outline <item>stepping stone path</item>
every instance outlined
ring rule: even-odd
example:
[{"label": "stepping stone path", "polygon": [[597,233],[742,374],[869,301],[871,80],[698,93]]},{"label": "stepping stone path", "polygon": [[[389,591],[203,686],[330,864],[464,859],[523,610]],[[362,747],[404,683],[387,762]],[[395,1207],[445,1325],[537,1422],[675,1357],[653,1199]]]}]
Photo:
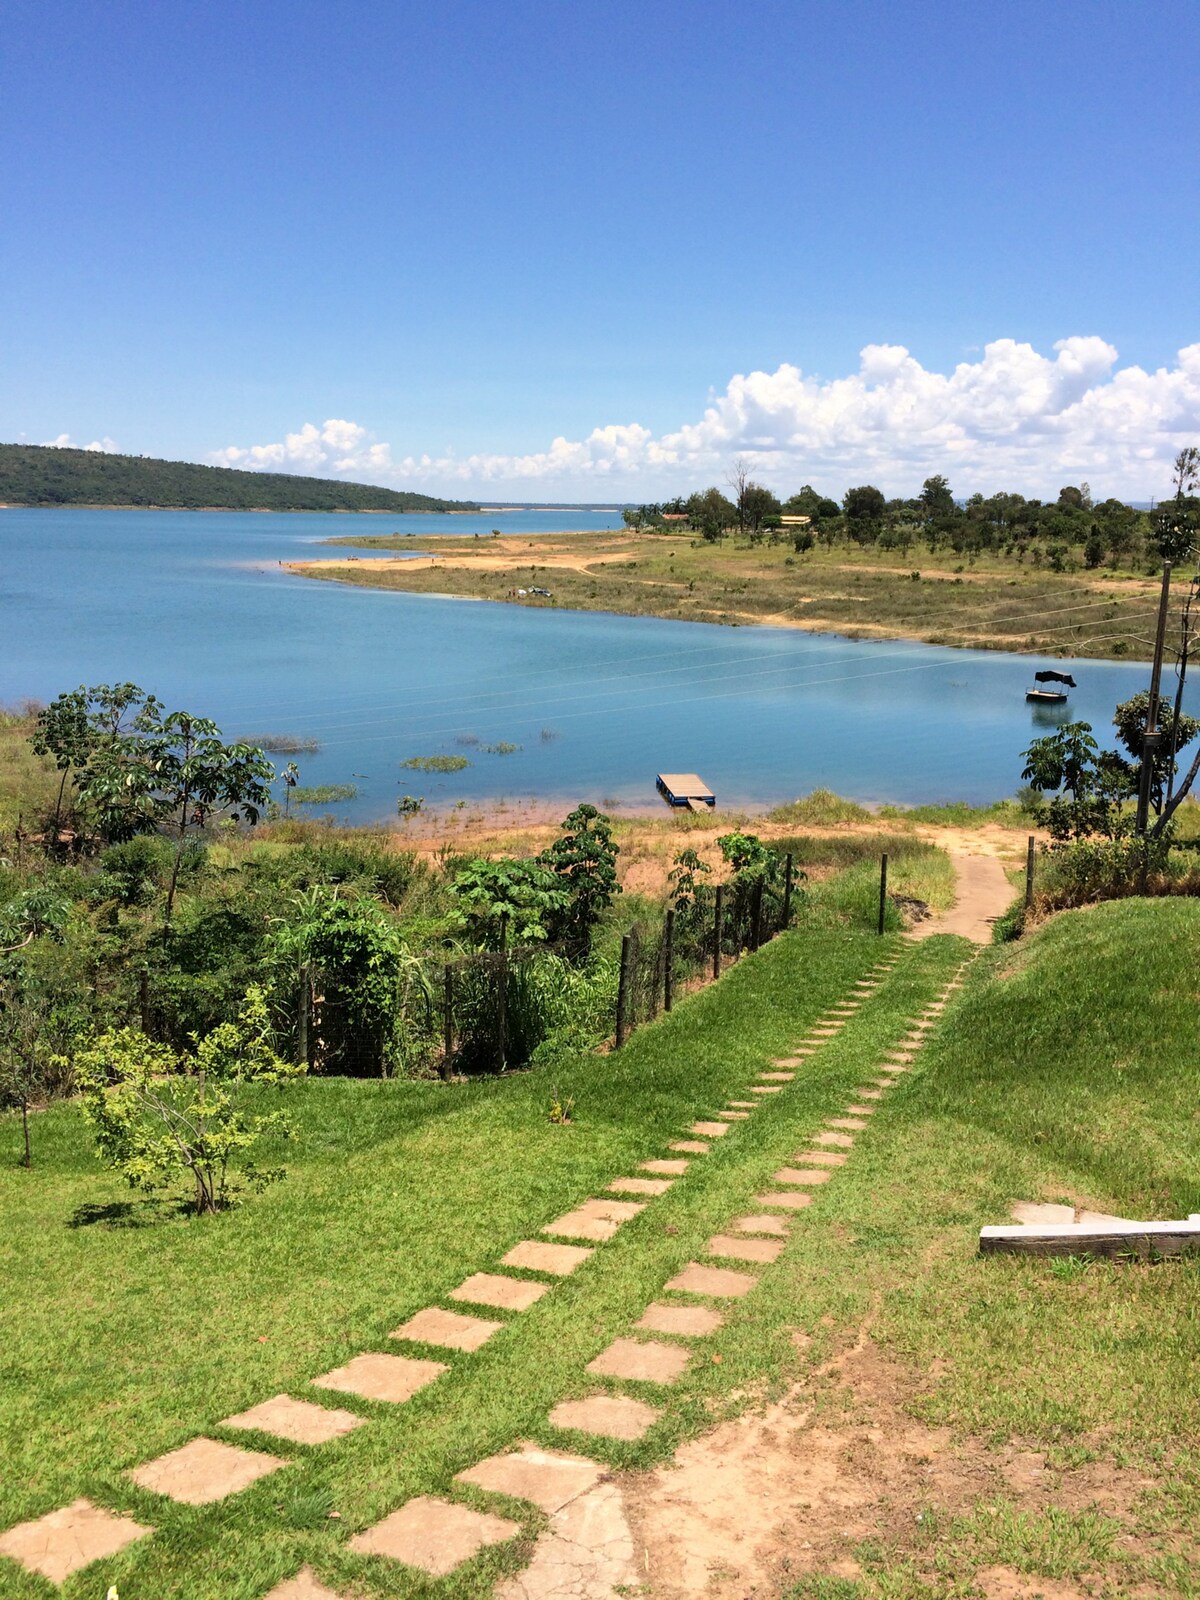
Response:
[{"label": "stepping stone path", "polygon": [[822,1184],[828,1181],[832,1175],[830,1170],[818,1168],[803,1168],[783,1167],[775,1173],[772,1181],[782,1184],[793,1184],[810,1186]]},{"label": "stepping stone path", "polygon": [[475,1273],[449,1294],[450,1299],[515,1311],[526,1310],[548,1291],[549,1285],[528,1280],[519,1280],[495,1274]]},{"label": "stepping stone path", "polygon": [[664,1285],[667,1290],[721,1298],[740,1298],[754,1288],[758,1280],[752,1275],[728,1269],[711,1267],[692,1262]]},{"label": "stepping stone path", "polygon": [[874,1114],[875,1107],[871,1106],[854,1104],[846,1108],[848,1114],[868,1117]]},{"label": "stepping stone path", "polygon": [[191,1505],[205,1505],[241,1491],[257,1480],[287,1465],[286,1460],[261,1452],[247,1450],[202,1437],[128,1472],[130,1479],[142,1489]]},{"label": "stepping stone path", "polygon": [[728,1133],[729,1129],[725,1123],[709,1121],[701,1121],[693,1124],[689,1130],[692,1134],[709,1138],[720,1137]]},{"label": "stepping stone path", "polygon": [[223,1428],[262,1431],[299,1444],[318,1445],[348,1433],[365,1424],[366,1419],[345,1410],[325,1407],[280,1394],[241,1413],[222,1419],[218,1426]]},{"label": "stepping stone path", "polygon": [[344,1600],[341,1596],[318,1581],[311,1568],[306,1566],[292,1578],[276,1585],[262,1600]]},{"label": "stepping stone path", "polygon": [[588,1365],[586,1370],[595,1375],[667,1385],[676,1382],[690,1358],[690,1352],[682,1346],[658,1341],[646,1342],[625,1338],[618,1338]]},{"label": "stepping stone path", "polygon": [[734,1100],[729,1102],[730,1108],[745,1109],[755,1109],[758,1103],[741,1100]]},{"label": "stepping stone path", "polygon": [[56,1584],[61,1584],[74,1573],[96,1561],[113,1554],[153,1531],[129,1517],[115,1514],[94,1505],[87,1498],[79,1498],[67,1506],[11,1528],[0,1535],[0,1554]]},{"label": "stepping stone path", "polygon": [[716,1235],[708,1241],[707,1247],[709,1254],[719,1257],[758,1263],[771,1263],[777,1258],[783,1247],[782,1240]]},{"label": "stepping stone path", "polygon": [[631,1442],[642,1437],[658,1418],[659,1411],[641,1401],[629,1397],[597,1394],[582,1400],[560,1402],[550,1413],[548,1421],[557,1428],[595,1434]]},{"label": "stepping stone path", "polygon": [[501,1259],[501,1264],[514,1268],[537,1271],[556,1276],[566,1276],[571,1274],[593,1254],[593,1250],[587,1247],[538,1241],[522,1241],[507,1252]]},{"label": "stepping stone path", "polygon": [[543,1450],[525,1443],[515,1451],[492,1456],[455,1476],[455,1481],[468,1484],[490,1492],[530,1502],[548,1514],[552,1514],[596,1485],[604,1475],[605,1469],[594,1461]]},{"label": "stepping stone path", "polygon": [[669,1148],[676,1151],[691,1154],[707,1154],[711,1147],[706,1143],[696,1140],[681,1140],[670,1143]]},{"label": "stepping stone path", "polygon": [[445,1576],[485,1547],[506,1541],[521,1532],[518,1524],[504,1518],[475,1511],[467,1507],[427,1496],[412,1499],[375,1526],[349,1540],[349,1548],[357,1553],[386,1556],[434,1576]]},{"label": "stepping stone path", "polygon": [[854,1142],[853,1137],[848,1133],[837,1131],[822,1131],[814,1135],[814,1142],[820,1145],[851,1148]]},{"label": "stepping stone path", "polygon": [[816,1165],[830,1167],[836,1167],[844,1164],[848,1159],[846,1155],[824,1150],[810,1150],[797,1153],[794,1159]]},{"label": "stepping stone path", "polygon": [[[723,1110],[714,1114],[719,1118],[726,1121],[743,1120],[748,1118],[749,1112],[742,1110]],[[758,1102],[754,1102],[753,1105],[757,1107]]]},{"label": "stepping stone path", "polygon": [[434,1345],[462,1351],[473,1351],[478,1349],[504,1327],[503,1323],[470,1316],[432,1306],[418,1312],[404,1324],[389,1334],[389,1338]]},{"label": "stepping stone path", "polygon": [[704,1337],[722,1327],[724,1316],[714,1309],[696,1305],[667,1305],[655,1303],[649,1306],[641,1319],[634,1325],[636,1329],[682,1336]]},{"label": "stepping stone path", "polygon": [[[632,1193],[652,1195],[660,1195],[669,1189],[673,1180],[648,1178],[636,1177],[620,1177],[607,1184],[608,1190],[620,1193]],[[721,1124],[721,1132],[728,1131]]]},{"label": "stepping stone path", "polygon": [[639,1163],[639,1170],[645,1171],[661,1175],[675,1176],[684,1175],[691,1164],[685,1159],[653,1159]]},{"label": "stepping stone path", "polygon": [[844,1117],[830,1118],[828,1125],[833,1128],[855,1131],[861,1131],[866,1129],[868,1124],[860,1118]]},{"label": "stepping stone path", "polygon": [[787,1226],[785,1219],[765,1214],[749,1215],[735,1220],[731,1225],[734,1232],[744,1234],[767,1234],[777,1236],[786,1236]]},{"label": "stepping stone path", "polygon": [[761,1072],[760,1076],[765,1080],[784,1082],[794,1081],[795,1073],[791,1071],[780,1071],[773,1070]]}]

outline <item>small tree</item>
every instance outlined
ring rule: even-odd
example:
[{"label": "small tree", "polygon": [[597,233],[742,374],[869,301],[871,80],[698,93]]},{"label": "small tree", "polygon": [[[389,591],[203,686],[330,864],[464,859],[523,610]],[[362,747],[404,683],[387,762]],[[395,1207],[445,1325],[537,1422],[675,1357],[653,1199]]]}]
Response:
[{"label": "small tree", "polygon": [[123,1175],[132,1187],[149,1191],[165,1188],[182,1174],[191,1180],[197,1213],[214,1213],[230,1203],[231,1169],[236,1168],[253,1187],[260,1188],[285,1176],[283,1168],[265,1169],[253,1165],[253,1151],[264,1134],[289,1137],[292,1127],[282,1111],[252,1116],[241,1106],[244,1088],[251,1083],[281,1085],[303,1073],[304,1066],[285,1063],[271,1047],[267,1006],[261,990],[250,988],[236,1021],[223,1023],[202,1039],[193,1036],[193,1050],[182,1056],[131,1028],[102,1033],[74,1056],[74,1068],[101,1158]]},{"label": "small tree", "polygon": [[1087,722],[1065,723],[1051,735],[1035,741],[1025,753],[1024,781],[1042,794],[1053,796],[1038,807],[1037,816],[1057,841],[1084,838],[1098,833],[1113,839],[1129,832],[1129,822],[1122,805],[1132,794],[1135,786],[1126,764],[1118,757],[1101,753]]},{"label": "small tree", "polygon": [[560,837],[538,859],[538,865],[548,869],[566,891],[565,903],[553,920],[552,935],[561,940],[575,960],[585,960],[590,950],[592,932],[620,889],[617,882],[616,861],[619,851],[613,840],[610,819],[591,804],[583,804],[571,812],[562,822]]}]

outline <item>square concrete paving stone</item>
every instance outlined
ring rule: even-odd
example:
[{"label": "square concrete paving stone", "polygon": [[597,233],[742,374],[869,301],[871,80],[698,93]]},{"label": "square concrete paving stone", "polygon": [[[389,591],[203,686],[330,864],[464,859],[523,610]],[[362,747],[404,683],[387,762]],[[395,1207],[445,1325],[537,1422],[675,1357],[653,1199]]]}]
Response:
[{"label": "square concrete paving stone", "polygon": [[689,1132],[711,1138],[724,1136],[729,1130],[727,1125],[721,1122],[705,1121],[699,1121],[690,1126]]},{"label": "square concrete paving stone", "polygon": [[794,1160],[800,1163],[830,1167],[842,1166],[849,1158],[844,1154],[823,1150],[806,1150],[795,1153]]},{"label": "square concrete paving stone", "polygon": [[645,1160],[639,1163],[639,1170],[660,1175],[677,1176],[684,1174],[691,1164],[685,1159],[655,1159]]},{"label": "square concrete paving stone", "polygon": [[549,1420],[552,1426],[629,1441],[642,1437],[658,1418],[659,1413],[654,1407],[630,1397],[598,1394],[582,1400],[560,1402],[550,1413]]},{"label": "square concrete paving stone", "polygon": [[567,1214],[542,1228],[542,1233],[604,1242],[613,1237],[621,1225],[618,1221],[607,1219],[582,1210],[577,1210]]},{"label": "square concrete paving stone", "polygon": [[723,1298],[739,1298],[747,1294],[759,1282],[756,1276],[730,1269],[713,1267],[693,1262],[665,1284],[666,1290]]},{"label": "square concrete paving stone", "polygon": [[878,1101],[882,1099],[882,1090],[875,1088],[865,1088],[857,1091],[858,1098],[862,1100]]},{"label": "square concrete paving stone", "polygon": [[689,1154],[707,1154],[710,1148],[708,1144],[698,1140],[681,1140],[670,1143],[669,1148],[676,1151]]},{"label": "square concrete paving stone", "polygon": [[647,1201],[621,1200],[609,1197],[600,1197],[586,1200],[578,1209],[582,1213],[618,1222],[624,1222],[632,1219],[646,1209]]},{"label": "square concrete paving stone", "polygon": [[359,1395],[366,1399],[396,1404],[405,1402],[448,1370],[446,1363],[381,1353],[363,1353],[342,1366],[311,1380],[315,1386]]},{"label": "square concrete paving stone", "polygon": [[782,1237],[786,1236],[788,1227],[786,1219],[766,1214],[755,1214],[735,1219],[730,1226],[735,1233],[746,1234],[766,1234]]},{"label": "square concrete paving stone", "polygon": [[389,1338],[429,1344],[467,1352],[477,1350],[505,1325],[500,1322],[466,1315],[436,1307],[429,1307],[418,1312],[406,1322],[389,1334]]},{"label": "square concrete paving stone", "polygon": [[349,1548],[360,1554],[382,1555],[435,1576],[445,1576],[484,1548],[508,1540],[520,1532],[518,1524],[502,1517],[480,1513],[464,1506],[426,1496],[414,1498],[373,1527],[350,1539]]},{"label": "square concrete paving stone", "polygon": [[639,1322],[634,1325],[636,1329],[690,1337],[702,1337],[711,1334],[723,1325],[724,1319],[723,1314],[712,1308],[695,1305],[667,1305],[655,1303],[648,1307]]},{"label": "square concrete paving stone", "polygon": [[767,1080],[785,1082],[793,1081],[795,1077],[795,1073],[791,1071],[783,1071],[770,1070],[764,1071],[760,1074],[762,1079]]},{"label": "square concrete paving stone", "polygon": [[811,1204],[813,1196],[801,1191],[793,1190],[766,1193],[755,1196],[755,1204],[794,1211],[802,1209]]},{"label": "square concrete paving stone", "polygon": [[728,1106],[732,1109],[738,1109],[751,1110],[757,1107],[758,1102],[752,1102],[741,1100],[731,1100]]},{"label": "square concrete paving stone", "polygon": [[310,1567],[305,1566],[292,1578],[285,1580],[273,1588],[264,1596],[262,1600],[343,1600],[343,1597],[323,1584],[318,1580]]},{"label": "square concrete paving stone", "polygon": [[828,1119],[828,1126],[845,1130],[860,1131],[865,1130],[868,1125],[863,1119],[843,1116]]},{"label": "square concrete paving stone", "polygon": [[675,1383],[687,1364],[691,1352],[683,1346],[659,1341],[640,1341],[627,1338],[618,1338],[587,1365],[586,1371],[595,1375],[667,1385]]},{"label": "square concrete paving stone", "polygon": [[551,1285],[486,1273],[475,1273],[450,1293],[448,1297],[454,1300],[514,1311],[522,1311],[529,1308],[549,1290]]},{"label": "square concrete paving stone", "polygon": [[871,1105],[852,1104],[846,1108],[847,1114],[852,1116],[869,1117],[874,1114],[876,1108]]},{"label": "square concrete paving stone", "polygon": [[773,1176],[772,1181],[779,1184],[817,1185],[828,1181],[832,1175],[830,1170],[818,1168],[800,1168],[787,1166],[778,1170]]},{"label": "square concrete paving stone", "polygon": [[[750,1112],[743,1110],[721,1110],[714,1114],[718,1118],[726,1121],[743,1120],[748,1118]],[[754,1107],[757,1108],[758,1102],[753,1102]]]},{"label": "square concrete paving stone", "polygon": [[822,1131],[813,1136],[814,1144],[849,1148],[853,1146],[854,1140],[850,1134],[837,1131]]},{"label": "square concrete paving stone", "polygon": [[57,1584],[93,1562],[113,1554],[153,1530],[126,1516],[117,1515],[94,1505],[84,1497],[37,1519],[10,1528],[0,1535],[0,1554]]},{"label": "square concrete paving stone", "polygon": [[652,1195],[659,1195],[666,1192],[671,1187],[673,1180],[633,1176],[635,1177],[620,1177],[607,1184],[609,1190],[619,1193],[634,1193]]},{"label": "square concrete paving stone", "polygon": [[750,1086],[749,1092],[760,1095],[777,1094],[782,1092],[781,1086],[777,1084],[755,1084]]},{"label": "square concrete paving stone", "polygon": [[586,1459],[543,1450],[534,1445],[524,1444],[515,1451],[492,1456],[455,1476],[455,1481],[469,1484],[487,1491],[530,1502],[550,1515],[595,1486],[607,1470],[603,1465]]},{"label": "square concrete paving stone", "polygon": [[707,1246],[708,1253],[716,1257],[734,1259],[757,1263],[769,1263],[775,1261],[783,1247],[782,1240],[716,1235],[709,1239]]},{"label": "square concrete paving stone", "polygon": [[175,1450],[130,1471],[128,1475],[139,1487],[189,1505],[205,1505],[241,1491],[260,1478],[276,1471],[288,1464],[285,1459],[200,1437]]},{"label": "square concrete paving stone", "polygon": [[510,1267],[538,1271],[560,1277],[570,1275],[594,1253],[591,1247],[528,1240],[518,1243],[501,1258],[502,1264]]},{"label": "square concrete paving stone", "polygon": [[329,1408],[280,1394],[243,1412],[222,1419],[218,1425],[224,1428],[262,1431],[296,1443],[318,1445],[348,1433],[365,1423],[366,1419],[340,1408]]}]

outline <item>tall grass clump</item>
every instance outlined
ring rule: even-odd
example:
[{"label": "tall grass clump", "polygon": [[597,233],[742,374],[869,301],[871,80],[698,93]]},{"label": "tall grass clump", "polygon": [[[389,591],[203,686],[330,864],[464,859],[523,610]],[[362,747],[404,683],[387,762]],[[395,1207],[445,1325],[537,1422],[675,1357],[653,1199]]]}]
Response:
[{"label": "tall grass clump", "polygon": [[844,823],[870,821],[872,813],[859,803],[842,797],[825,788],[818,788],[790,803],[777,807],[767,814],[767,820],[783,825],[816,826],[830,826]]}]

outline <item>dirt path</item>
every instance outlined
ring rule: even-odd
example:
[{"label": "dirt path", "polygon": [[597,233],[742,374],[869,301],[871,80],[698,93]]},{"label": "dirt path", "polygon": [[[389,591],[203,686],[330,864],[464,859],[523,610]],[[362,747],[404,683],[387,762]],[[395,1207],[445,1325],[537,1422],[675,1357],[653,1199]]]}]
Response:
[{"label": "dirt path", "polygon": [[964,937],[978,944],[990,944],[992,935],[992,924],[1007,908],[1015,896],[1000,859],[990,854],[948,849],[957,879],[957,899],[951,909],[918,925],[911,934],[915,938],[926,938],[938,934],[952,934]]}]

